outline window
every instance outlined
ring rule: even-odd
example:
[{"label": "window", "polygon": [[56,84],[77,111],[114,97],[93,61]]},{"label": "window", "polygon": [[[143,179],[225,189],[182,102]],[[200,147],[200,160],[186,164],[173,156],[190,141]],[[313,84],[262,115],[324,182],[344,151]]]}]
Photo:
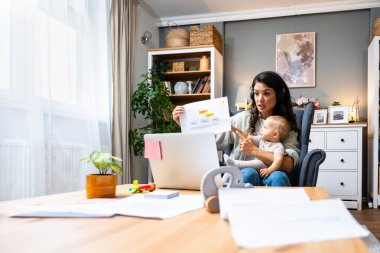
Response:
[{"label": "window", "polygon": [[0,37],[0,89],[5,89],[10,90],[10,12],[11,14],[10,7],[10,0],[2,0],[0,3],[0,32],[1,30]]},{"label": "window", "polygon": [[76,104],[76,31],[72,28],[54,17],[48,16],[44,11],[38,11],[39,45],[39,53],[36,58],[37,73],[36,74],[36,95],[43,98],[49,99],[53,101],[72,105]]}]

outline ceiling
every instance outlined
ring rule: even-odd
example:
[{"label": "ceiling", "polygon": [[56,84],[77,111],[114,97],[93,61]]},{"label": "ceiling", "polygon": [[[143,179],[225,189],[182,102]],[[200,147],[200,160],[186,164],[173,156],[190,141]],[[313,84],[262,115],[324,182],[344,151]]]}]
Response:
[{"label": "ceiling", "polygon": [[173,21],[180,25],[203,23],[218,22],[276,17],[284,16],[343,11],[352,10],[373,8],[380,7],[380,0],[139,0],[156,18],[156,27],[167,26],[168,20]]}]

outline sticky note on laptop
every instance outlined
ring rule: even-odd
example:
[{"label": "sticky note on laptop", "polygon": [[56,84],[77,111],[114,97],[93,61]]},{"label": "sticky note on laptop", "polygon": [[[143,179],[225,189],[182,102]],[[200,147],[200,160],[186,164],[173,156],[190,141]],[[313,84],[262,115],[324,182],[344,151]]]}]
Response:
[{"label": "sticky note on laptop", "polygon": [[145,140],[144,153],[144,157],[150,159],[158,160],[162,160],[162,155],[160,141],[156,140]]},{"label": "sticky note on laptop", "polygon": [[145,199],[146,198],[155,199],[170,199],[179,196],[179,192],[177,191],[162,191],[158,190],[158,191],[151,192],[144,194]]}]

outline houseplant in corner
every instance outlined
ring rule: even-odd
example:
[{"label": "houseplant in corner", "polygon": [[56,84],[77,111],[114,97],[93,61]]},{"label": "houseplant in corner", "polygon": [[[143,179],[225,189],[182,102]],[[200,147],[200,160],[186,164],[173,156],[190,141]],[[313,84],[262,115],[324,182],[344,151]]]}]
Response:
[{"label": "houseplant in corner", "polygon": [[97,151],[93,151],[89,156],[82,159],[81,161],[86,161],[94,165],[99,172],[99,174],[90,174],[86,176],[86,190],[87,198],[114,198],[116,194],[116,174],[108,174],[109,171],[112,171],[118,174],[122,174],[122,168],[114,161],[123,161],[118,157],[112,156],[111,154]]},{"label": "houseplant in corner", "polygon": [[180,130],[179,126],[172,120],[171,113],[173,106],[168,96],[169,92],[162,80],[164,79],[164,73],[167,67],[167,63],[158,61],[154,62],[152,70],[142,76],[143,80],[137,85],[137,89],[133,94],[131,104],[134,118],[136,118],[136,113],[142,115],[147,122],[146,126],[136,129],[129,130],[129,143],[132,147],[135,156],[142,156],[144,152],[144,134],[149,133],[168,133],[179,132]]}]

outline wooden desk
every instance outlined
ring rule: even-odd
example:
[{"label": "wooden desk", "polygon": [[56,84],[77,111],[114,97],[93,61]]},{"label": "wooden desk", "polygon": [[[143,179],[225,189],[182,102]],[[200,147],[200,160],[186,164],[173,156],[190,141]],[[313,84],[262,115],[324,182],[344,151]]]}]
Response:
[{"label": "wooden desk", "polygon": [[[154,253],[161,252],[192,252],[196,253],[211,252],[338,252],[369,252],[362,239],[358,238],[342,240],[328,241],[252,250],[238,248],[232,239],[228,223],[220,219],[219,214],[210,214],[204,208],[164,220],[147,219],[121,216],[116,216],[112,218],[9,218],[8,214],[15,212],[14,205],[73,203],[78,201],[85,200],[85,192],[74,192],[20,200],[0,202],[0,252],[55,252],[129,252],[150,252]],[[328,194],[321,188],[304,188],[312,200],[328,198]],[[118,186],[117,196],[122,197],[127,196],[127,185]],[[183,193],[195,193],[190,191],[183,191]]]}]

